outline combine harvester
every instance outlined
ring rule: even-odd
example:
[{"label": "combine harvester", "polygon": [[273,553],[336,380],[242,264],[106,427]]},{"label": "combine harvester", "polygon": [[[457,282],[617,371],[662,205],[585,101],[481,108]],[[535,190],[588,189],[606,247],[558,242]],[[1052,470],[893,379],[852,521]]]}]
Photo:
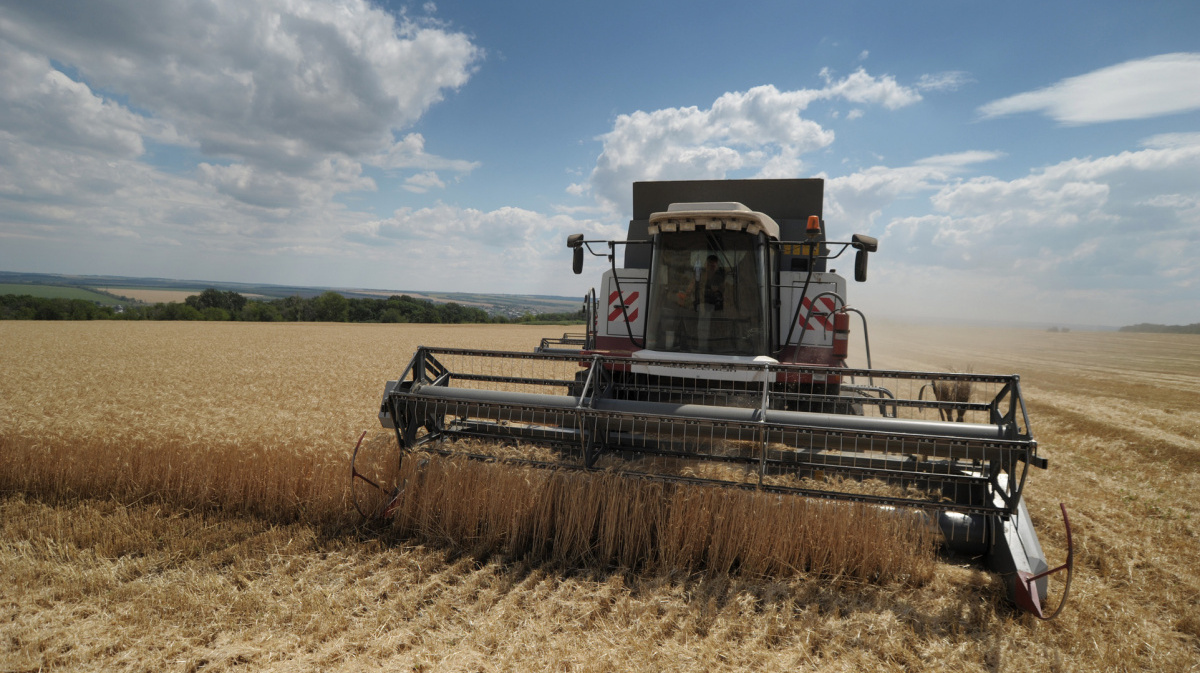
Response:
[{"label": "combine harvester", "polygon": [[[421,347],[398,379],[387,383],[379,415],[383,426],[394,430],[401,452],[424,451],[555,469],[614,470],[631,477],[758,490],[792,496],[864,503],[888,509],[918,511],[938,526],[950,551],[981,558],[1005,579],[1011,601],[1041,618],[1053,618],[1066,602],[1073,562],[1067,520],[1068,563],[1050,571],[1021,494],[1031,467],[1046,468],[1030,427],[1018,376],[872,369],[865,316],[847,304],[846,280],[828,267],[854,249],[854,280],[866,281],[868,255],[878,249],[876,239],[856,234],[849,242],[827,241],[822,217],[823,179],[648,182],[633,184],[633,216],[625,242],[568,237],[575,274],[581,274],[586,253],[608,260],[598,298],[594,290],[586,297],[587,332],[544,341],[534,353]],[[447,449],[446,438],[479,438],[552,447],[535,458]],[[851,313],[860,317],[868,368],[846,367]],[[1047,574],[1068,570],[1063,597],[1050,617],[1043,614]]]}]

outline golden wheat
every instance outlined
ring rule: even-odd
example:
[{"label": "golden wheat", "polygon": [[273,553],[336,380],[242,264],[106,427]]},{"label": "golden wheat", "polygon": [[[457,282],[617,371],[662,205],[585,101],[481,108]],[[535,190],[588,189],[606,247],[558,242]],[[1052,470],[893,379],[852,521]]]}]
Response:
[{"label": "golden wheat", "polygon": [[[465,330],[450,328],[223,325],[208,331],[180,324],[112,323],[84,332],[66,349],[50,350],[45,342],[32,345],[37,356],[10,364],[35,369],[44,386],[26,396],[0,437],[1,488],[52,499],[113,497],[122,502],[146,501],[324,525],[353,524],[347,459],[352,432],[373,420],[382,381],[396,374],[371,363],[394,362],[398,371],[416,344],[391,341],[387,336],[414,332],[443,346]],[[870,508],[821,504],[715,488],[687,496],[689,490],[606,474],[541,473],[481,463],[465,464],[426,458],[405,461],[405,497],[396,509],[399,531],[455,548],[519,557],[548,558],[567,566],[614,566],[674,570],[745,571],[758,576],[804,572],[858,579],[924,581],[930,576],[931,537],[916,521]],[[470,337],[517,349],[534,342],[529,329],[474,328]],[[369,444],[375,455],[398,455],[387,434],[376,429]],[[49,416],[34,409],[52,405],[67,413]],[[104,338],[83,349],[80,343],[97,332]],[[21,323],[16,329],[38,332],[39,324]],[[339,343],[319,343],[334,335]]]},{"label": "golden wheat", "polygon": [[404,489],[393,506],[396,527],[406,535],[476,554],[501,553],[511,558],[549,558],[566,567],[625,567],[657,572],[739,573],[755,577],[786,576],[807,572],[822,577],[886,582],[904,580],[920,584],[932,575],[932,532],[918,520],[866,506],[820,502],[762,493],[660,483],[604,472],[597,474],[522,468],[416,454],[406,457],[400,479]]},{"label": "golden wheat", "polygon": [[[474,525],[478,555],[460,546],[419,546],[380,534],[347,535],[336,513],[349,510],[346,454],[361,430],[372,427],[383,380],[398,375],[415,344],[525,348],[558,329],[389,326],[61,323],[0,323],[0,489],[0,670],[578,670],[582,671],[815,670],[1198,670],[1200,650],[1200,416],[1200,340],[1185,336],[872,325],[875,365],[923,370],[970,364],[980,372],[1018,372],[1049,472],[1033,472],[1025,492],[1035,524],[1052,564],[1066,554],[1057,502],[1069,503],[1078,562],[1071,604],[1056,623],[1042,624],[1008,606],[998,579],[963,560],[936,564],[925,583],[832,582],[817,573],[764,581],[733,551],[712,547],[705,536],[734,541],[743,531],[719,516],[704,490],[688,490],[689,502],[647,528],[668,539],[663,563],[707,570],[691,574],[566,569],[578,555],[636,562],[648,543],[611,537],[635,511],[613,507],[559,520],[548,508],[539,519],[567,556],[545,563],[501,558],[510,541],[496,531],[530,530],[505,521],[506,514],[536,507],[525,500],[491,508],[482,494],[453,521],[440,520],[452,510],[424,509],[430,528]],[[741,564],[741,578],[717,572],[726,563]],[[786,558],[784,550],[753,551],[756,558]],[[760,544],[775,545],[770,535],[753,535]]]}]

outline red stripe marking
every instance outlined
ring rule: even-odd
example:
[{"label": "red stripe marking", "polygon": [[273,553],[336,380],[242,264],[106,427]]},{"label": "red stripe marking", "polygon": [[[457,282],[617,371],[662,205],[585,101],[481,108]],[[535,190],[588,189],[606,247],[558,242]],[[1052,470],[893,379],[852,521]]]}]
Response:
[{"label": "red stripe marking", "polygon": [[[608,321],[615,321],[620,317],[622,310],[620,306],[618,306],[608,315]],[[636,322],[639,314],[639,309],[635,308],[628,314],[628,323]]]},{"label": "red stripe marking", "polygon": [[[818,324],[826,329],[833,330],[833,324],[828,315],[823,315],[814,313],[811,317],[812,320],[816,320]],[[828,297],[822,297],[821,302],[825,304],[827,310],[832,311],[834,307],[834,301]],[[802,302],[802,307],[807,310],[812,308],[811,300],[806,296]],[[817,329],[810,321],[808,329]]]},{"label": "red stripe marking", "polygon": [[[618,302],[619,294],[617,291],[613,291],[609,297],[610,308],[612,309],[608,317],[609,322],[615,321],[622,314],[622,305]],[[629,313],[627,321],[631,323],[637,320],[638,309],[633,306],[641,293],[635,290],[627,296],[624,304],[627,309],[633,309]],[[616,306],[610,306],[615,303],[616,301]]]}]

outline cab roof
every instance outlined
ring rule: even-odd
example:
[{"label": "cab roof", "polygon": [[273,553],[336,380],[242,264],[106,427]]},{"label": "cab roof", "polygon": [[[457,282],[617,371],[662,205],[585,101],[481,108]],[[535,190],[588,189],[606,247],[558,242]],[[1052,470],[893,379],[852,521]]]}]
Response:
[{"label": "cab roof", "polygon": [[740,203],[734,202],[691,202],[691,203],[671,203],[666,212],[657,212],[650,215],[648,229],[650,235],[680,231],[713,230],[745,231],[751,234],[762,232],[769,238],[778,240],[780,236],[780,226],[768,215],[755,211]]}]

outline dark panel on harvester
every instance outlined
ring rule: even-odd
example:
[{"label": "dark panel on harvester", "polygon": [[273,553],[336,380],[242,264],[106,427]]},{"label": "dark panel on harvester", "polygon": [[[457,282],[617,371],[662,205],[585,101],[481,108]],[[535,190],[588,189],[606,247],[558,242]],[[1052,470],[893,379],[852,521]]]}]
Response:
[{"label": "dark panel on harvester", "polygon": [[648,220],[652,213],[666,210],[671,203],[684,202],[739,202],[776,220],[806,220],[809,215],[822,215],[823,195],[823,178],[804,179],[722,180],[642,182],[633,183],[633,220]]},{"label": "dark panel on harvester", "polygon": [[[652,213],[666,211],[671,203],[694,202],[737,202],[770,216],[780,225],[781,241],[802,241],[806,239],[805,228],[808,216],[823,214],[823,179],[819,178],[800,179],[718,180],[633,182],[633,214],[628,233],[628,240],[641,240],[647,236],[648,219]],[[625,268],[649,268],[651,257],[650,246],[626,246]],[[793,255],[784,254],[781,260],[784,269],[800,270],[795,266],[805,266],[807,260],[802,258],[797,264],[793,262]],[[824,261],[814,263],[814,270],[824,271]]]},{"label": "dark panel on harvester", "polygon": [[[624,268],[630,268],[649,269],[652,261],[652,245],[636,245],[626,244],[624,253]],[[648,219],[631,220],[626,240],[649,240],[648,227]]]}]

